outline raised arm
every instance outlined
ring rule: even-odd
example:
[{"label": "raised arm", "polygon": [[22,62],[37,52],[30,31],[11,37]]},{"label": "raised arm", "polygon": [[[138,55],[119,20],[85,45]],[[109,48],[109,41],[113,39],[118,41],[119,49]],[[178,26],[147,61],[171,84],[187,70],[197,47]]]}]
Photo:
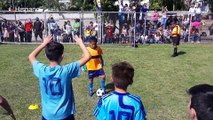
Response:
[{"label": "raised arm", "polygon": [[28,58],[31,64],[36,60],[36,58],[40,52],[41,52],[43,48],[45,48],[46,45],[50,42],[51,42],[52,38],[52,36],[50,35],[48,36],[44,39],[43,43],[39,45],[36,49],[29,54]]},{"label": "raised arm", "polygon": [[79,60],[78,61],[80,62],[80,66],[83,66],[86,62],[90,60],[91,56],[84,44],[81,38],[76,35],[75,34],[74,39],[76,42],[80,47],[83,53],[83,57]]}]

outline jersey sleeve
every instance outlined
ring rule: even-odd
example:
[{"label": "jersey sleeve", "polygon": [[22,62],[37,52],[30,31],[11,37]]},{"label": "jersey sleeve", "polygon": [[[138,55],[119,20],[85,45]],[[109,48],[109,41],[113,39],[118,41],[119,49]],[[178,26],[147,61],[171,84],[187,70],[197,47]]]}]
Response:
[{"label": "jersey sleeve", "polygon": [[140,106],[138,110],[136,110],[135,114],[135,118],[133,119],[138,120],[146,120],[146,113],[143,105],[141,101],[140,103]]},{"label": "jersey sleeve", "polygon": [[104,111],[105,111],[104,108],[103,102],[101,98],[100,98],[97,104],[95,109],[94,110],[93,114],[96,118],[98,120],[106,120],[106,115]]},{"label": "jersey sleeve", "polygon": [[70,78],[74,78],[80,76],[80,63],[78,62],[72,62],[74,63],[67,64],[66,67],[68,71],[68,72]]},{"label": "jersey sleeve", "polygon": [[103,50],[99,47],[98,54],[101,55],[103,54]]},{"label": "jersey sleeve", "polygon": [[40,61],[35,60],[37,61],[34,61],[32,65],[33,65],[33,71],[36,77],[39,77],[39,72],[43,66],[44,67],[46,66],[44,64],[39,62]]}]

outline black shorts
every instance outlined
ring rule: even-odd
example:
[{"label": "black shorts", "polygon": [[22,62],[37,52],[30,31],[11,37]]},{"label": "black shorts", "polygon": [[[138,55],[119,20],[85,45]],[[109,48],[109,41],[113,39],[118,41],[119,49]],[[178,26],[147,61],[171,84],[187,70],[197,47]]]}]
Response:
[{"label": "black shorts", "polygon": [[175,46],[179,45],[180,41],[180,37],[178,36],[176,37],[172,37],[173,45]]},{"label": "black shorts", "polygon": [[37,39],[38,35],[41,39],[43,39],[42,34],[42,32],[35,32],[35,36]]}]

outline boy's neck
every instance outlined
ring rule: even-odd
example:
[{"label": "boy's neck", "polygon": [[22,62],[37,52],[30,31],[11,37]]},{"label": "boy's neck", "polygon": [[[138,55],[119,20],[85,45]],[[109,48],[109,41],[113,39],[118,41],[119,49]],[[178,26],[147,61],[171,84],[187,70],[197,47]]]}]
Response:
[{"label": "boy's neck", "polygon": [[55,61],[50,61],[50,65],[48,65],[52,68],[58,65],[59,65],[59,63]]},{"label": "boy's neck", "polygon": [[115,90],[113,90],[119,93],[127,93],[127,90],[125,90],[115,87]]}]

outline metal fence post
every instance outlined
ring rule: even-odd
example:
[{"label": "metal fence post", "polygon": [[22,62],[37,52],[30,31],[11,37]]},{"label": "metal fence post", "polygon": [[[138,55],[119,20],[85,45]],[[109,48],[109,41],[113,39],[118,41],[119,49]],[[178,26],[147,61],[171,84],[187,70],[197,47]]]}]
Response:
[{"label": "metal fence post", "polygon": [[47,25],[46,12],[43,12],[44,16],[44,23],[45,35],[48,35],[47,26]]},{"label": "metal fence post", "polygon": [[81,36],[82,32],[82,28],[81,30],[82,26],[81,24],[82,22],[82,16],[83,12],[81,10],[79,15],[80,19],[80,22],[79,20],[80,24],[80,26],[79,30],[80,28],[79,32],[81,33],[79,33]]},{"label": "metal fence post", "polygon": [[190,34],[191,27],[192,23],[191,25],[192,21],[192,14],[188,14],[190,15],[189,23],[188,32],[189,30],[188,41],[191,42],[191,32]]},{"label": "metal fence post", "polygon": [[16,20],[17,22],[16,12],[14,11],[15,22]]},{"label": "metal fence post", "polygon": [[137,42],[135,42],[136,38],[135,40],[136,33],[135,28],[136,30],[136,12],[134,12],[135,19],[134,20],[134,36],[133,37],[134,47],[136,47],[135,43]]},{"label": "metal fence post", "polygon": [[84,12],[81,12],[81,19],[80,22],[81,20],[80,28],[81,34],[85,39],[84,28],[85,30],[84,19]]},{"label": "metal fence post", "polygon": [[98,28],[101,33],[98,33],[99,36],[97,37],[100,38],[102,45],[103,43],[103,26],[102,21],[103,23],[102,18],[104,13],[102,12],[99,13],[98,11],[98,16],[100,16],[100,21],[98,20],[99,21],[98,24]]}]

